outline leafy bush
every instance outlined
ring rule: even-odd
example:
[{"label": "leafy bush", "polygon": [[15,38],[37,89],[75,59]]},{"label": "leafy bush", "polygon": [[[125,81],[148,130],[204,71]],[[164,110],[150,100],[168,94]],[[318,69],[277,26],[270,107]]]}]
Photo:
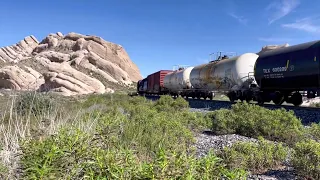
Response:
[{"label": "leafy bush", "polygon": [[160,111],[172,112],[181,110],[189,107],[189,105],[187,101],[181,97],[174,99],[170,96],[166,95],[162,96],[161,96],[159,100],[155,102],[155,105],[154,105],[157,110]]},{"label": "leafy bush", "polygon": [[[43,140],[35,139],[27,140],[22,144],[23,156],[21,160],[23,165],[26,178],[32,178],[39,179],[46,177],[54,179],[66,179],[71,178],[80,179],[84,177],[97,179],[108,176],[112,179],[153,179],[182,178],[201,179],[205,178],[210,179],[219,179],[219,177],[225,177],[229,179],[238,179],[245,176],[245,171],[237,169],[233,170],[226,169],[222,161],[212,154],[200,159],[196,159],[190,147],[194,141],[193,134],[190,129],[200,129],[208,126],[209,122],[201,113],[192,113],[185,109],[187,101],[179,99],[175,100],[170,97],[163,97],[159,103],[148,101],[144,98],[140,97],[131,98],[124,100],[120,98],[113,102],[104,101],[91,97],[84,103],[87,107],[97,102],[109,105],[114,104],[104,111],[97,110],[84,114],[81,120],[77,121],[83,128],[77,128],[77,124],[65,125],[56,136],[51,136]],[[159,107],[165,107],[167,111],[164,111]],[[82,125],[87,123],[87,127]]]},{"label": "leafy bush", "polygon": [[130,116],[126,116],[119,113],[102,115],[99,120],[98,134],[99,132],[103,138],[110,146],[119,145],[113,143],[119,143],[119,141],[124,148],[134,147],[140,154],[148,156],[155,152],[159,145],[163,146],[164,148],[177,149],[183,150],[191,144],[193,139],[192,135],[185,125],[180,122],[181,118],[176,114],[163,113],[158,113],[153,109],[149,109],[142,106],[135,106],[134,110],[129,111]]},{"label": "leafy bush", "polygon": [[268,142],[264,138],[259,138],[258,143],[248,142],[239,142],[229,147],[224,148],[220,155],[223,158],[230,168],[242,168],[246,170],[249,170],[255,173],[264,171],[270,168],[275,168],[281,164],[285,160],[287,156],[288,148],[284,147],[280,142],[280,144],[276,144]]},{"label": "leafy bush", "polygon": [[55,108],[56,105],[53,99],[46,95],[41,93],[31,92],[27,92],[27,93],[20,95],[16,102],[16,111],[21,115],[30,115],[28,114],[35,115],[35,116],[50,112],[51,111]]},{"label": "leafy bush", "polygon": [[294,155],[292,159],[292,162],[293,166],[298,174],[305,177],[316,179],[320,179],[320,143],[313,140],[303,140],[305,141],[298,142],[294,147]]},{"label": "leafy bush", "polygon": [[289,144],[293,144],[298,141],[303,137],[303,126],[300,120],[294,115],[293,111],[288,111],[288,112],[284,109],[270,110],[256,105],[245,103],[238,103],[232,106],[231,110],[223,109],[212,112],[207,114],[208,117],[212,119],[212,129],[215,133],[220,134],[227,134],[234,133],[250,137],[255,137],[262,136],[266,138],[266,139],[285,142]]},{"label": "leafy bush", "polygon": [[[158,143],[158,146],[151,147],[153,154],[146,158],[140,154],[141,150],[135,146],[140,146],[147,140],[151,133],[150,140],[156,136],[152,135],[159,132],[149,131],[139,137],[145,140],[137,139],[138,134],[143,132],[143,129],[136,130],[132,136],[123,137],[118,134],[129,130],[124,126],[122,130],[119,122],[110,121],[115,117],[111,117],[110,120],[103,120],[104,124],[98,123],[99,128],[102,132],[90,134],[75,128],[67,127],[61,129],[57,136],[50,136],[42,141],[38,140],[25,141],[23,144],[23,156],[21,160],[24,167],[24,172],[25,178],[42,179],[42,178],[57,179],[80,179],[84,178],[95,179],[100,179],[106,177],[113,179],[167,179],[171,178],[178,179],[220,179],[223,177],[227,179],[245,179],[246,173],[244,170],[238,169],[231,170],[227,169],[222,161],[213,154],[207,156],[197,160],[193,155],[181,150],[176,151],[173,145],[177,143],[170,144],[170,147],[164,143],[170,135],[166,136],[165,134],[174,129],[165,130],[162,141]],[[146,142],[145,147],[149,148]],[[127,141],[126,138],[132,138]],[[107,116],[102,117],[107,118]]]},{"label": "leafy bush", "polygon": [[308,135],[310,135],[312,139],[319,141],[320,141],[320,124],[318,124],[312,123],[310,127],[306,130]]}]

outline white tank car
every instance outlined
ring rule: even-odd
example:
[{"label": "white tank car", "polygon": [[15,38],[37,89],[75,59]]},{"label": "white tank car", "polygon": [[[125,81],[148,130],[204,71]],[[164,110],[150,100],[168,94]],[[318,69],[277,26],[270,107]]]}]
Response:
[{"label": "white tank car", "polygon": [[166,75],[163,82],[164,83],[164,87],[168,89],[170,91],[174,93],[176,93],[183,90],[184,89],[191,89],[190,76],[191,70],[192,72],[193,67],[188,67],[188,68],[180,70],[175,71]]},{"label": "white tank car", "polygon": [[258,55],[254,53],[246,53],[239,56],[232,57],[228,59],[224,59],[197,66],[192,69],[190,76],[190,80],[193,88],[206,90],[217,91],[223,91],[238,90],[242,88],[242,87],[247,84],[243,84],[248,81],[248,75],[254,79],[253,75],[255,63],[258,57]]}]

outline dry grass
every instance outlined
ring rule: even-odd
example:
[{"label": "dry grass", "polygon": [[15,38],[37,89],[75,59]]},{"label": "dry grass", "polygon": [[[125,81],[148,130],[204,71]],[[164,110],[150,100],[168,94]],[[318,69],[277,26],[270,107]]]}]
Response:
[{"label": "dry grass", "polygon": [[[20,146],[21,141],[25,140],[32,136],[34,137],[41,138],[50,135],[56,134],[59,128],[64,126],[68,123],[72,122],[76,122],[76,118],[75,113],[63,113],[66,112],[63,106],[59,106],[54,108],[50,107],[46,109],[42,112],[36,115],[33,114],[30,109],[27,114],[23,115],[17,110],[16,106],[18,99],[22,94],[19,93],[13,93],[10,95],[2,96],[0,101],[2,111],[1,112],[0,135],[0,145],[1,149],[0,154],[0,162],[2,166],[7,167],[3,169],[2,174],[6,174],[8,179],[14,179],[19,177],[20,169],[19,161],[21,153]],[[34,98],[30,103],[30,105],[35,105]],[[36,97],[37,93],[33,92],[33,96]]]},{"label": "dry grass", "polygon": [[[97,119],[97,112],[93,110],[104,108],[106,108],[98,104],[94,104],[88,108],[79,107],[79,102],[83,101],[89,96],[69,97],[63,97],[53,94],[44,94],[43,97],[50,97],[55,104],[49,104],[41,111],[37,112],[33,112],[31,107],[25,114],[21,114],[21,109],[16,108],[19,101],[28,94],[30,101],[28,101],[27,106],[37,106],[39,98],[35,97],[42,97],[43,93],[31,92],[26,93],[24,92],[15,92],[11,91],[0,97],[1,122],[0,125],[0,179],[19,179],[22,172],[19,162],[22,154],[20,146],[23,141],[30,139],[43,139],[48,136],[57,134],[61,127],[70,126],[75,127],[75,128],[87,133],[93,133],[96,127]],[[79,121],[85,113],[89,121]]]}]

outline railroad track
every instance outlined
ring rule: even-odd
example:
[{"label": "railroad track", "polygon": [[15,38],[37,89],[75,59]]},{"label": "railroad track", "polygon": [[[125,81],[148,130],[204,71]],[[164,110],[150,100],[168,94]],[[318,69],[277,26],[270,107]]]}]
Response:
[{"label": "railroad track", "polygon": [[[320,108],[312,107],[308,107],[300,106],[298,107],[290,105],[281,105],[268,104],[264,104],[259,106],[274,110],[275,109],[283,108],[287,110],[292,110],[298,118],[300,118],[302,123],[305,125],[309,125],[311,123],[319,123],[320,121]],[[221,108],[225,108],[230,109],[232,104],[238,103],[236,102],[232,103],[228,101],[216,100],[193,99],[189,98],[185,100],[187,100],[189,104],[190,108],[199,109],[205,109],[211,111],[217,110]],[[145,96],[146,98],[154,101],[159,99],[161,97],[157,96]],[[249,104],[255,104],[257,103],[253,102]]]}]

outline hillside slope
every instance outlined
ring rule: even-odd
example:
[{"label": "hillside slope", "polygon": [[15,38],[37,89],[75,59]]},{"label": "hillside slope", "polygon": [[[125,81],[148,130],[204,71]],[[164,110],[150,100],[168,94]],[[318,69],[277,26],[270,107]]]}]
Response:
[{"label": "hillside slope", "polygon": [[127,87],[142,78],[139,68],[131,61],[128,54],[122,46],[106,41],[100,37],[94,36],[84,35],[72,32],[65,35],[59,32],[55,34],[50,34],[40,42],[33,36],[26,37],[15,45],[0,48],[0,88],[20,90],[27,90],[50,91],[58,92],[67,96],[71,95],[95,93],[102,93],[113,92],[113,87]]}]

